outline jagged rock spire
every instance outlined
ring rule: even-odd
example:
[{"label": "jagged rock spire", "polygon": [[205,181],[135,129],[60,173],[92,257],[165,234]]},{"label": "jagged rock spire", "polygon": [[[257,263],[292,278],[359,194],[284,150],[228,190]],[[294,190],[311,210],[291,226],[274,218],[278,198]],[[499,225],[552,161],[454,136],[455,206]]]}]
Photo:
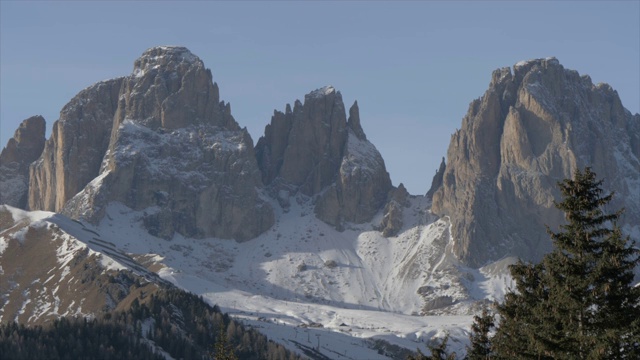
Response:
[{"label": "jagged rock spire", "polygon": [[0,204],[5,204],[24,209],[27,207],[29,180],[29,166],[33,162],[40,156],[44,147],[46,124],[44,118],[38,115],[29,118],[25,120],[20,124],[13,137],[9,139],[7,144],[0,154]]},{"label": "jagged rock spire", "polygon": [[373,145],[368,141],[361,127],[357,102],[351,108],[348,122],[341,94],[330,85],[313,91],[306,95],[304,104],[296,100],[292,111],[288,104],[285,113],[275,111],[270,124],[266,126],[264,136],[260,138],[256,146],[256,154],[263,176],[263,182],[277,193],[284,189],[288,193],[299,192],[316,200],[316,215],[325,222],[340,227],[344,221],[357,222],[369,221],[384,204],[391,186],[391,182],[382,158]]}]

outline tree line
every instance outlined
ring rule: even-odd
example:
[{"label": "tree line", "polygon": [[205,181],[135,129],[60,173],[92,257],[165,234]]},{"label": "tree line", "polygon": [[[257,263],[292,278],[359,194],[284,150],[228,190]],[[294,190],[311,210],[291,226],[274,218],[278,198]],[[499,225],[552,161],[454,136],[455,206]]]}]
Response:
[{"label": "tree line", "polygon": [[29,327],[15,322],[0,324],[0,358],[6,359],[164,359],[163,351],[175,359],[211,359],[224,360],[247,359],[296,360],[300,357],[255,330],[248,328],[206,303],[202,298],[178,289],[173,288],[159,291],[153,294],[142,304],[136,299],[126,311],[114,311],[105,313],[95,318],[59,318],[46,325]]},{"label": "tree line", "polygon": [[[611,201],[613,194],[603,195],[602,180],[598,181],[589,167],[574,173],[573,179],[566,179],[559,184],[562,200],[554,205],[565,214],[566,223],[557,232],[547,229],[555,248],[538,263],[518,262],[509,268],[516,287],[492,311],[486,309],[479,315],[474,317],[466,360],[505,359],[640,359],[640,286],[634,286],[634,271],[640,263],[640,251],[629,237],[623,235],[617,222],[624,211],[607,212],[606,205]],[[455,359],[457,354],[447,352],[447,338],[429,348],[431,353],[428,357],[420,352],[408,359]]]}]

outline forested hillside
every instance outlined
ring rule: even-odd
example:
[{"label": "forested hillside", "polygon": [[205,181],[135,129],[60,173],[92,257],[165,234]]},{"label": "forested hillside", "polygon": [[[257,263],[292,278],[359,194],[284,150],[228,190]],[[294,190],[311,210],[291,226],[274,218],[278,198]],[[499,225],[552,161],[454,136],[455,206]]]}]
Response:
[{"label": "forested hillside", "polygon": [[288,351],[284,347],[269,340],[266,336],[244,326],[223,313],[216,307],[211,307],[199,297],[177,289],[162,290],[143,299],[136,299],[128,310],[108,312],[94,319],[63,317],[43,326],[28,327],[14,322],[0,324],[0,353],[3,359],[87,359],[91,358],[110,359],[164,359],[166,353],[175,359],[206,359],[210,358],[249,359],[299,359],[300,357]]}]

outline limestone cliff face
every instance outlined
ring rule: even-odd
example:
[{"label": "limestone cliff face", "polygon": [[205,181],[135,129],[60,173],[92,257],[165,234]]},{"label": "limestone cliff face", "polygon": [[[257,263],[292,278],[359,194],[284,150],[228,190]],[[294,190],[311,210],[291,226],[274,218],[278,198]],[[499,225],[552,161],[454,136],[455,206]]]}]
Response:
[{"label": "limestone cliff face", "polygon": [[629,230],[640,222],[640,114],[633,115],[623,107],[616,92],[607,84],[594,85],[588,76],[580,76],[576,71],[565,69],[554,57],[518,63],[513,67],[494,71],[489,88],[482,98],[472,102],[459,130],[452,135],[441,185],[434,181],[432,212],[451,217],[455,254],[471,265],[480,265],[507,255],[514,255],[531,260],[540,258],[551,246],[544,224],[556,229],[563,221],[563,216],[552,204],[559,196],[556,183],[572,175],[574,169],[589,166],[605,181],[604,187],[617,192],[611,209],[625,207],[627,211],[623,220]]},{"label": "limestone cliff face", "polygon": [[[344,221],[360,223],[371,220],[374,215],[384,204],[391,186],[391,182],[382,158],[373,145],[367,140],[360,124],[359,112],[357,102],[350,108],[348,121],[341,94],[332,87],[326,87],[314,91],[306,95],[304,104],[296,100],[293,110],[287,104],[286,113],[275,112],[271,122],[265,129],[265,134],[257,143],[256,154],[264,183],[282,198],[282,193],[289,194],[299,192],[314,199],[316,216],[327,223],[340,227]],[[287,204],[287,199],[280,199],[283,204]]]},{"label": "limestone cliff face", "polygon": [[265,231],[274,223],[272,208],[261,199],[257,190],[262,186],[251,139],[245,128],[241,129],[231,115],[230,106],[219,100],[218,88],[202,61],[184,47],[162,47],[149,48],[135,63],[133,73],[127,77],[99,83],[83,91],[65,107],[41,158],[32,168],[32,182],[36,190],[31,193],[30,208],[60,211],[69,216],[96,222],[101,219],[108,204],[115,201],[137,210],[144,210],[144,223],[151,234],[170,239],[176,232],[193,237],[211,236],[247,240]]},{"label": "limestone cliff face", "polygon": [[46,142],[40,158],[30,168],[28,207],[33,210],[61,211],[66,202],[85,187],[92,179],[98,176],[101,163],[108,146],[115,112],[117,108],[119,91],[124,78],[118,78],[97,83],[83,90],[70,101],[61,111],[59,120],[54,123],[51,136]]},{"label": "limestone cliff face", "polygon": [[345,110],[341,94],[331,87],[326,87],[312,92],[306,95],[304,105],[296,100],[293,111],[288,105],[285,113],[275,112],[271,123],[265,129],[265,135],[259,139],[256,148],[258,159],[265,184],[270,184],[275,181],[294,186],[307,196],[315,195],[327,186],[333,183],[341,162],[347,139],[347,131]]},{"label": "limestone cliff face", "polygon": [[43,116],[33,116],[23,121],[0,154],[0,204],[6,204],[15,207],[25,209],[27,206],[29,182],[29,165],[38,158],[44,149],[46,124]]},{"label": "limestone cliff face", "polygon": [[444,158],[443,158],[440,165],[433,178],[431,186],[426,195],[428,199],[432,200],[435,192],[436,191],[442,186],[443,182],[443,178],[446,167],[446,163]]},{"label": "limestone cliff face", "polygon": [[409,194],[403,184],[401,183],[398,187],[389,192],[389,200],[385,206],[383,218],[379,228],[383,236],[388,237],[397,235],[404,225],[403,220],[403,216],[404,208],[409,206],[408,198]]},{"label": "limestone cliff face", "polygon": [[241,129],[231,115],[229,105],[219,101],[219,92],[217,84],[213,83],[211,71],[205,68],[203,62],[185,47],[161,46],[148,49],[134,64],[133,74],[124,79],[122,90],[120,94],[112,137],[118,138],[119,128],[126,120],[130,120],[149,129],[167,131],[198,125],[216,126],[228,130],[236,131]]}]

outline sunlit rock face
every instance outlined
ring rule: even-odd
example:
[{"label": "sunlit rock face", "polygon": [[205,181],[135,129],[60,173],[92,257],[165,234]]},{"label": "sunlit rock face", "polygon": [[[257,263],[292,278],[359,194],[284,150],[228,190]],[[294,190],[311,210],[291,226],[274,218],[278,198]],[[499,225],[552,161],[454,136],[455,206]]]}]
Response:
[{"label": "sunlit rock face", "polygon": [[564,217],[552,202],[560,198],[556,183],[571,176],[575,169],[590,166],[604,182],[604,189],[617,192],[609,210],[626,209],[622,222],[628,232],[639,231],[640,213],[640,114],[633,115],[623,107],[616,91],[606,84],[594,85],[588,76],[581,76],[574,70],[565,69],[554,57],[518,63],[514,67],[495,70],[489,88],[481,98],[472,102],[459,130],[452,135],[441,183],[435,182],[436,188],[429,190],[433,195],[432,212],[451,218],[455,253],[462,260],[476,266],[510,255],[532,260],[539,259],[552,246],[544,225],[557,229]]},{"label": "sunlit rock face", "polygon": [[28,207],[34,210],[61,211],[65,204],[99,174],[101,164],[108,146],[113,123],[113,118],[117,108],[119,91],[124,78],[118,78],[97,83],[81,91],[61,110],[59,120],[54,123],[51,135],[45,144],[42,154],[30,168]]}]

